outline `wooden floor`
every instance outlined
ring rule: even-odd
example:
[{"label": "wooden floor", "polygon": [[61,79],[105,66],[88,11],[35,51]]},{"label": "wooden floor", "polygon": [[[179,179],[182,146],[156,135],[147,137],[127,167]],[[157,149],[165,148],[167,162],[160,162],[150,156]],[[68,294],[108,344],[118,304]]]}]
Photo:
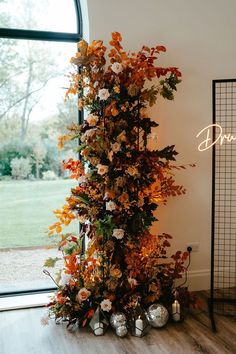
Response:
[{"label": "wooden floor", "polygon": [[40,322],[41,317],[47,312],[44,308],[37,308],[21,310],[7,311],[0,313],[0,354],[124,354],[162,354],[166,353],[175,354],[181,354],[200,353],[213,354],[236,353],[236,319],[231,317],[216,316],[216,323],[218,331],[216,334],[212,333],[208,316],[206,310],[190,316],[181,324],[169,323],[164,329],[151,329],[148,335],[142,338],[137,338],[130,336],[126,338],[118,338],[111,330],[103,337],[96,337],[87,330],[77,330],[74,332],[70,332],[62,325],[55,325],[53,321],[49,326],[43,327]]}]

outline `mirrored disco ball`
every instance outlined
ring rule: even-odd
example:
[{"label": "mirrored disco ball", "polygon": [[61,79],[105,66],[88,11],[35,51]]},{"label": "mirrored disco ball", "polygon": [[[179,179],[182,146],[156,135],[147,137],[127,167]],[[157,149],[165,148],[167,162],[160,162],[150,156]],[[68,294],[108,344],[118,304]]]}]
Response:
[{"label": "mirrored disco ball", "polygon": [[127,332],[128,334],[128,330],[126,326],[124,325],[120,326],[116,328],[116,334],[120,337],[122,337],[126,336]]},{"label": "mirrored disco ball", "polygon": [[116,329],[121,326],[126,326],[127,322],[125,314],[121,312],[115,312],[117,313],[113,313],[110,318],[110,323],[113,328]]},{"label": "mirrored disco ball", "polygon": [[149,307],[146,314],[147,316],[148,321],[151,326],[156,328],[160,328],[164,326],[167,323],[169,316],[167,309],[162,305],[160,304],[153,304],[149,306]]}]

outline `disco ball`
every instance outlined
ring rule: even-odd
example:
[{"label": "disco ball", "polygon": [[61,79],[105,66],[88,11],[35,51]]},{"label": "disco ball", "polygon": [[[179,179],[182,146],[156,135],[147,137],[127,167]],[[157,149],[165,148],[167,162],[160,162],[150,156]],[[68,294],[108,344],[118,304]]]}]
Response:
[{"label": "disco ball", "polygon": [[127,320],[125,314],[121,312],[115,312],[117,313],[113,313],[110,318],[110,323],[113,328],[116,329],[121,326],[126,326],[127,322]]},{"label": "disco ball", "polygon": [[149,306],[149,307],[146,314],[149,323],[152,327],[159,328],[163,327],[167,322],[169,318],[169,314],[167,310],[163,305],[157,303]]},{"label": "disco ball", "polygon": [[126,336],[126,335],[128,331],[127,327],[125,326],[127,325],[120,325],[122,326],[118,326],[116,329],[116,332],[117,336],[122,337]]}]

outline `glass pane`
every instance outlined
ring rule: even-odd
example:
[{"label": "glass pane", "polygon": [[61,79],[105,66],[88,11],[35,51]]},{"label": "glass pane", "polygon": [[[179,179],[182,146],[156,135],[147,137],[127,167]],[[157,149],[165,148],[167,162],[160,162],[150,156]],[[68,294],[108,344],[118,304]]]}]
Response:
[{"label": "glass pane", "polygon": [[21,29],[38,30],[77,33],[77,24],[74,0],[42,0],[38,1],[32,0],[0,0],[0,27]]},{"label": "glass pane", "polygon": [[72,145],[62,152],[57,152],[57,137],[65,132],[65,126],[77,121],[77,115],[76,102],[70,101],[64,104],[64,97],[68,81],[66,76],[70,67],[70,57],[76,52],[76,44],[0,39],[1,50],[0,55],[0,198],[0,257],[1,261],[0,282],[0,291],[47,287],[53,286],[52,281],[42,273],[44,259],[58,255],[55,246],[57,237],[47,237],[47,228],[57,220],[52,211],[62,206],[70,189],[77,182],[70,180],[61,166],[61,160],[76,156]]}]

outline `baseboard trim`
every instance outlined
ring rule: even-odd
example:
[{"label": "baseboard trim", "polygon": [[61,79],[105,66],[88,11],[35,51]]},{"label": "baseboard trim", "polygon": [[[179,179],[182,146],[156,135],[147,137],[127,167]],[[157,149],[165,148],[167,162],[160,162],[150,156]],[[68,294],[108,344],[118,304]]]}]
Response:
[{"label": "baseboard trim", "polygon": [[187,283],[189,287],[189,290],[194,291],[206,290],[210,289],[210,269],[199,269],[201,270],[196,270],[188,271],[187,278]]}]

